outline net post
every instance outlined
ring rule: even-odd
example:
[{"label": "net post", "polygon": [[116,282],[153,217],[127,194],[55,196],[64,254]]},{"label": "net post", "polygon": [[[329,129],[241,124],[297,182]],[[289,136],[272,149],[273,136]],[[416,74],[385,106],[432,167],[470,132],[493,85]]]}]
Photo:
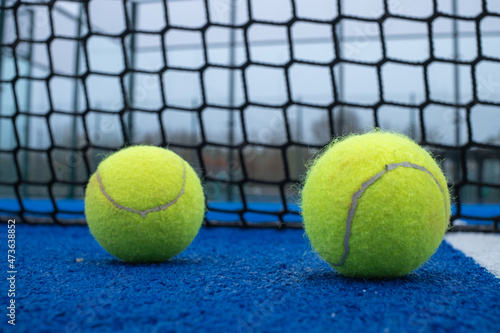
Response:
[{"label": "net post", "polygon": [[26,184],[26,180],[29,178],[30,170],[29,151],[28,151],[30,139],[30,132],[31,98],[31,80],[32,72],[33,50],[34,22],[34,14],[33,10],[29,9],[27,11],[30,25],[28,35],[29,40],[28,44],[27,65],[28,69],[27,73],[26,102],[26,109],[27,113],[25,122],[24,127],[24,140],[26,148],[23,160],[24,167],[23,177],[24,179],[22,192],[27,198],[28,194],[28,190]]},{"label": "net post", "polygon": [[[457,0],[452,0],[453,26],[452,24],[453,38],[453,58],[455,62],[454,67],[453,65],[454,70],[453,74],[454,90],[455,115],[455,145],[457,148],[460,144],[460,109],[458,105],[460,101],[460,73],[459,66],[456,62],[459,61],[459,46],[458,27],[458,23],[456,18],[458,11],[457,4]],[[460,158],[459,154],[456,150],[454,154],[455,166],[455,179],[459,179],[460,165]]]},{"label": "net post", "polygon": [[[341,62],[339,68],[339,81],[338,94],[340,103],[338,121],[337,127],[338,129],[338,133],[335,133],[335,126],[332,127],[334,131],[333,136],[337,135],[344,136],[344,122],[345,112],[343,102],[344,104],[344,87],[345,81],[344,68],[345,64],[342,62],[344,59],[344,45],[343,45],[345,37],[344,34],[344,21],[339,21],[339,38],[339,56]],[[341,9],[343,8],[344,0],[339,0],[339,15],[341,15]],[[333,117],[333,118],[335,122],[335,117]]]},{"label": "net post", "polygon": [[[6,10],[2,9],[0,9],[0,80],[2,79],[2,75],[3,71],[2,72],[3,66],[3,54],[1,45],[3,44],[4,25],[5,11]],[[0,86],[0,117],[2,114],[2,109],[3,111],[2,102],[2,86]],[[3,9],[5,5],[6,0],[0,0],[0,5]],[[2,147],[1,140],[2,138],[0,134],[0,136],[0,150]]]},{"label": "net post", "polygon": [[235,45],[236,33],[235,35],[236,15],[236,8],[237,0],[231,0],[231,23],[229,53],[229,60],[230,64],[229,77],[229,92],[228,90],[230,112],[229,127],[229,139],[228,137],[229,144],[228,167],[229,185],[227,188],[227,193],[228,201],[231,202],[233,201],[233,197],[232,184],[234,176],[233,173],[234,157],[233,153],[234,139],[234,107],[235,101],[234,80],[234,68],[236,60],[235,61],[236,54]]},{"label": "net post", "polygon": [[133,124],[134,120],[132,108],[133,107],[134,99],[135,74],[133,70],[135,69],[135,56],[136,48],[135,31],[137,19],[138,3],[133,1],[131,4],[130,23],[130,27],[132,32],[130,38],[130,55],[128,67],[132,71],[129,71],[129,88],[128,86],[129,101],[127,125],[127,132],[129,144],[132,144],[133,140],[133,130],[134,132]]},{"label": "net post", "polygon": [[[70,164],[70,180],[73,184],[76,180],[76,152],[78,143],[77,140],[77,112],[79,99],[78,82],[78,75],[80,67],[80,48],[81,44],[80,39],[82,28],[83,8],[82,4],[79,9],[78,16],[77,34],[75,67],[74,68],[75,77],[73,89],[73,104],[72,108],[73,112],[72,127],[71,139]],[[75,198],[75,186],[71,185],[69,189],[68,198]]]}]

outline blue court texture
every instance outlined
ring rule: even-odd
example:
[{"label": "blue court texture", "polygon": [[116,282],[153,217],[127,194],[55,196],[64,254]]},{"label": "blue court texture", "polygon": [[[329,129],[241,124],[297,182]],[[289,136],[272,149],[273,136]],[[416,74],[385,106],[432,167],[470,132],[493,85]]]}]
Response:
[{"label": "blue court texture", "polygon": [[[101,248],[93,238],[86,226],[67,226],[18,224],[16,228],[17,252],[17,319],[15,328],[7,327],[5,313],[0,323],[0,331],[25,332],[500,332],[500,280],[443,241],[436,254],[421,268],[403,278],[382,280],[370,280],[345,278],[334,272],[311,248],[302,230],[250,229],[219,227],[203,228],[189,248],[170,261],[160,264],[128,264],[115,259]],[[0,250],[6,254],[7,224],[0,231]],[[0,305],[8,302],[6,292],[1,292]],[[4,291],[9,288],[5,280]]]}]

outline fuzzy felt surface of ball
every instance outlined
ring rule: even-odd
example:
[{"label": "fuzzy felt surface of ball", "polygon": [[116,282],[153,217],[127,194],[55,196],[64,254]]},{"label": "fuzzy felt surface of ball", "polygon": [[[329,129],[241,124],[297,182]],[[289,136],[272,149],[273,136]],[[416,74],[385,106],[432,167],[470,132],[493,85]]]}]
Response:
[{"label": "fuzzy felt surface of ball", "polygon": [[197,235],[203,220],[205,209],[205,202],[201,182],[193,168],[182,158],[170,150],[153,146],[131,146],[114,153],[102,161],[94,174],[90,177],[85,194],[85,214],[91,233],[101,246],[111,254],[118,258],[128,262],[159,262],[166,261],[184,250]]},{"label": "fuzzy felt surface of ball", "polygon": [[343,275],[353,277],[380,278],[403,276],[425,263],[436,250],[442,241],[449,224],[450,212],[450,196],[446,179],[440,167],[426,150],[404,135],[380,131],[375,131],[364,134],[354,135],[332,142],[313,163],[308,172],[301,193],[302,199],[301,203],[305,229],[312,246],[324,260]]}]

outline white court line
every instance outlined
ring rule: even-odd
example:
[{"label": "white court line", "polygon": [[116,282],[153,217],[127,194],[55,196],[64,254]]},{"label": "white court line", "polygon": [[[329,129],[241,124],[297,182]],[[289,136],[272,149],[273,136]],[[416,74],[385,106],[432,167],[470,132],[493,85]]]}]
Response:
[{"label": "white court line", "polygon": [[485,268],[497,277],[500,278],[500,234],[473,233],[471,232],[452,232],[454,233],[449,233],[445,236],[445,240],[454,248],[464,253],[467,257],[471,257],[479,264]]}]

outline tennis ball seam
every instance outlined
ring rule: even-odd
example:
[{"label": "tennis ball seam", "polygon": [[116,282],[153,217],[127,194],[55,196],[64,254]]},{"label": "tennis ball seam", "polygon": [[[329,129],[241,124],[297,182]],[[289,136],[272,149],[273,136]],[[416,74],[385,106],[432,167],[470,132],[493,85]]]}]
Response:
[{"label": "tennis ball seam", "polygon": [[384,169],[363,183],[360,189],[353,194],[346,222],[346,228],[344,238],[344,251],[340,261],[337,263],[329,263],[333,266],[342,266],[346,259],[350,250],[349,243],[351,233],[352,223],[357,206],[359,198],[364,194],[368,187],[372,185],[384,175],[389,172],[399,167],[413,168],[424,172],[430,175],[438,186],[443,196],[444,204],[445,209],[447,209],[446,198],[444,191],[441,185],[437,179],[428,169],[423,166],[408,162],[400,162],[396,163],[386,164]]},{"label": "tennis ball seam", "polygon": [[171,201],[159,206],[144,210],[139,210],[119,204],[107,193],[105,189],[100,176],[98,170],[96,172],[96,176],[99,186],[101,192],[116,208],[130,212],[138,214],[144,218],[146,218],[147,214],[153,212],[167,209],[171,206],[175,204],[185,192],[186,178],[186,168],[185,163],[186,162],[182,161],[183,171],[183,182],[182,187],[177,196]]}]

